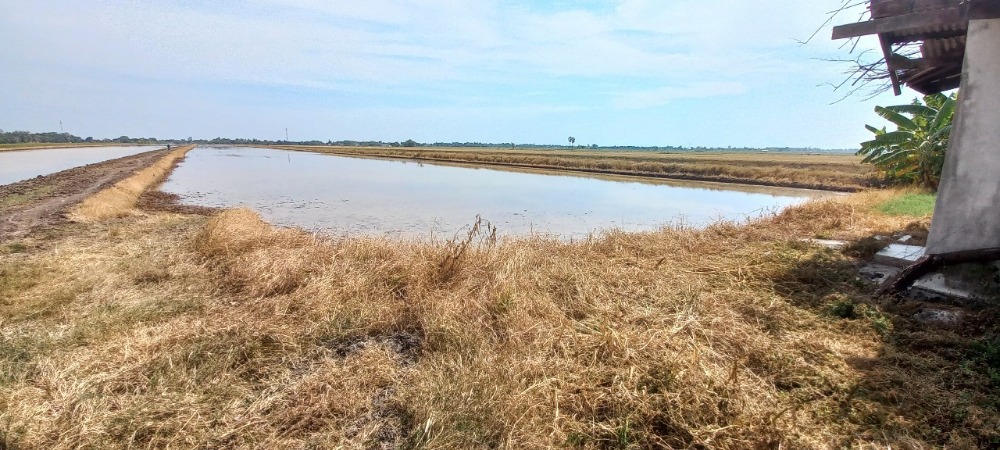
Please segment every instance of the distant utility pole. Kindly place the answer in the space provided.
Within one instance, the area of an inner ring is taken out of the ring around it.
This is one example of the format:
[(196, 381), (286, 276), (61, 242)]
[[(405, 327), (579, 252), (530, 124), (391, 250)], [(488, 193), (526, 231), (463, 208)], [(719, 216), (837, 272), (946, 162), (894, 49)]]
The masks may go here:
[(61, 132), (65, 131), (63, 129), (63, 124), (61, 120), (59, 121), (60, 127), (60, 132)]
[(285, 130), (286, 134), (286, 142), (290, 141), (289, 140), (288, 133), (288, 129), (286, 126)]

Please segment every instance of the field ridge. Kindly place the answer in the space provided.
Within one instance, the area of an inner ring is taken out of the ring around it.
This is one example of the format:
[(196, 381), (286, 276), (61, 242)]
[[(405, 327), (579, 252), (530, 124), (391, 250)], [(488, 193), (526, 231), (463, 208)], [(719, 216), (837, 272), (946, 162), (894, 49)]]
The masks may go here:
[(541, 169), (585, 173), (696, 181), (701, 181), (850, 192), (855, 192), (870, 187), (873, 183), (870, 170), (860, 165), (859, 159), (849, 155), (760, 155), (736, 153), (680, 153), (569, 151), (427, 148), (381, 148), (306, 146), (270, 146), (278, 149), (304, 151), (342, 156), (399, 159), (429, 162), (441, 162), (488, 166)]

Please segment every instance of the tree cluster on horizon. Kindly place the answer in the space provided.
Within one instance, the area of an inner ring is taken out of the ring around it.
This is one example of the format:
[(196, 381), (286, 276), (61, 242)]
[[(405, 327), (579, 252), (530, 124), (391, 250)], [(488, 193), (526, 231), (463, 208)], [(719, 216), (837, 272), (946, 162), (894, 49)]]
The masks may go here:
[(96, 139), (92, 137), (83, 138), (66, 132), (46, 132), (36, 133), (25, 131), (6, 131), (0, 130), (0, 144), (19, 144), (42, 143), (123, 143), (146, 144), (153, 144), (175, 142), (171, 140), (164, 141), (154, 138), (131, 138), (127, 136), (123, 136), (111, 139), (107, 138), (103, 139)]
[[(329, 140), (325, 142), (318, 140), (292, 141), (288, 140), (272, 140), (252, 138), (230, 138), (218, 137), (211, 139), (195, 139), (191, 137), (176, 139), (163, 139), (152, 137), (132, 138), (128, 136), (99, 139), (91, 137), (83, 138), (66, 132), (48, 132), (36, 133), (25, 131), (0, 131), (0, 144), (57, 143), (173, 144), (185, 143), (209, 145), (294, 145), (364, 147), (401, 147), (405, 148), (428, 147), (475, 148), (572, 149), (597, 149), (631, 151), (730, 151), (741, 152), (764, 151), (789, 152), (817, 152), (826, 150), (810, 147), (744, 147), (672, 146), (596, 145), (575, 145), (575, 139), (568, 145), (503, 142), (499, 143), (469, 142), (445, 142), (423, 143), (410, 139), (404, 141), (358, 140)], [(834, 151), (855, 151), (846, 149), (834, 149)]]

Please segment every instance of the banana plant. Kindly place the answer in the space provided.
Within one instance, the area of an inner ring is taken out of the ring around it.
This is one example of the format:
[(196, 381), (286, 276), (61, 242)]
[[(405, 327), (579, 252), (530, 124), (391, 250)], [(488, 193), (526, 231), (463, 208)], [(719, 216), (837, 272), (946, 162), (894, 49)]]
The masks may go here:
[(878, 115), (897, 126), (896, 131), (887, 131), (886, 127), (879, 129), (867, 124), (866, 128), (874, 134), (874, 139), (861, 143), (861, 148), (856, 154), (865, 156), (862, 162), (874, 165), (888, 183), (909, 183), (936, 190), (940, 179), (951, 130), (957, 97), (957, 92), (948, 96), (941, 94), (934, 94), (923, 97), (923, 102), (916, 98), (912, 104), (882, 107), (878, 106), (874, 109)]

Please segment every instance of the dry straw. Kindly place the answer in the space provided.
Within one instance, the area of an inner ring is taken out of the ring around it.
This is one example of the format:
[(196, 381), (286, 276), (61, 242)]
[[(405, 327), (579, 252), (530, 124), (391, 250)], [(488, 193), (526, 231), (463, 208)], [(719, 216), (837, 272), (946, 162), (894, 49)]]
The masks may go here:
[(497, 240), (485, 226), (451, 242), (398, 241), (381, 238), (321, 239), (299, 231), (271, 227), (250, 210), (232, 210), (211, 218), (155, 215), (85, 227), (17, 260), (0, 260), (0, 314), (4, 317), (0, 356), (0, 442), (11, 448), (784, 448), (974, 448), (996, 437), (995, 392), (958, 331), (911, 326), (906, 310), (894, 316), (866, 300), (871, 289), (859, 279), (851, 257), (799, 240), (820, 234), (852, 240), (908, 226), (907, 219), (874, 214), (872, 206), (899, 193), (868, 193), (813, 202), (747, 225), (722, 223), (700, 230), (673, 227), (650, 233), (610, 232), (575, 244), (539, 238)]

